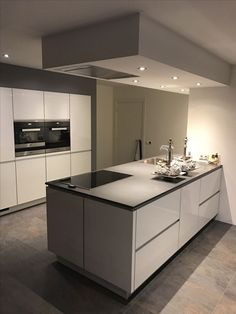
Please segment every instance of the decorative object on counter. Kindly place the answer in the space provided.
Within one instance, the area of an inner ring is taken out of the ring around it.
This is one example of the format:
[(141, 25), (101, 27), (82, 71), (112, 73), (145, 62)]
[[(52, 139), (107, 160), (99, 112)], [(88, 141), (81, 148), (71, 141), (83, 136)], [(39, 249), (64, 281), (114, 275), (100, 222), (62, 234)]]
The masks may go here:
[(220, 154), (217, 153), (209, 155), (208, 159), (208, 163), (211, 164), (213, 164), (218, 165), (220, 162), (219, 155)]
[(172, 161), (170, 165), (165, 164), (161, 163), (157, 163), (155, 170), (155, 174), (169, 176), (177, 176), (181, 174), (181, 173), (185, 174), (188, 173), (188, 172), (196, 169), (196, 162), (192, 160), (183, 160), (182, 157), (181, 158), (177, 158)]
[(166, 150), (167, 158), (166, 156), (167, 164), (168, 165), (170, 165), (172, 160), (173, 152), (174, 147), (173, 147), (172, 143), (173, 145), (173, 141), (170, 137), (168, 144), (169, 145), (162, 145), (160, 148), (160, 150)]

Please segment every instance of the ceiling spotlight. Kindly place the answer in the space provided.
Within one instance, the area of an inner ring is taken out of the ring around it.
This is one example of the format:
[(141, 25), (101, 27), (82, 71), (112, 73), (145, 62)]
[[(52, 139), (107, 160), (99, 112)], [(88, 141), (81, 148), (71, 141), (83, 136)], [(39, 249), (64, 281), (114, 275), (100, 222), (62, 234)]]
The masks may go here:
[(139, 81), (136, 79), (133, 80), (134, 83), (138, 83)]
[(147, 67), (141, 66), (137, 68), (139, 69), (137, 70), (144, 71), (148, 68)]
[(185, 92), (185, 89), (181, 89), (181, 92)]
[(180, 78), (177, 76), (172, 76), (171, 79), (176, 80)]
[(3, 56), (5, 58), (9, 58), (9, 55), (6, 53), (4, 53)]
[(161, 85), (160, 88), (162, 88), (162, 89), (167, 87), (165, 85)]
[(196, 85), (199, 86), (202, 84), (199, 82), (197, 82)]

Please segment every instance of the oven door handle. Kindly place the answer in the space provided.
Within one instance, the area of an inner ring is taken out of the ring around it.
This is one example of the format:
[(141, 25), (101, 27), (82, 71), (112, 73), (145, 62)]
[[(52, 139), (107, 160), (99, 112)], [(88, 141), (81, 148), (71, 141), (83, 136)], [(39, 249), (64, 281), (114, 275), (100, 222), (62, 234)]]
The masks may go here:
[(49, 129), (52, 131), (57, 131), (66, 130), (69, 128), (65, 127), (58, 127), (54, 128)]
[(40, 128), (30, 128), (24, 129), (23, 127), (22, 132), (37, 132), (41, 130)]

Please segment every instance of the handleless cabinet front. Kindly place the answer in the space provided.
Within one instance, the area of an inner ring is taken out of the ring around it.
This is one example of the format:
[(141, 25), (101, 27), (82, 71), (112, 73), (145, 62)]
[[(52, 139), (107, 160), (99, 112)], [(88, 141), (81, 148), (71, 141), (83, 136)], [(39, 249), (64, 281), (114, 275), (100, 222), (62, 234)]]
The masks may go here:
[(202, 178), (201, 179), (200, 198), (200, 203), (201, 203), (216, 193), (220, 190), (221, 181), (221, 177), (222, 169), (218, 169), (207, 175)]
[(70, 175), (70, 153), (65, 154), (51, 155), (46, 155), (46, 167), (47, 181), (50, 181), (67, 177), (71, 176)]
[(181, 203), (180, 220), (179, 243), (179, 247), (181, 247), (189, 240), (198, 232), (198, 216), (199, 208), (200, 186), (200, 180), (198, 180), (194, 182), (187, 185), (181, 189)]
[(91, 96), (81, 95), (76, 95), (70, 94), (70, 110), (71, 132), (71, 151), (74, 152), (87, 150), (91, 150)]
[(45, 119), (50, 120), (68, 120), (69, 118), (69, 94), (62, 93), (48, 92), (44, 92), (45, 115)]
[(44, 110), (43, 91), (28, 90), (20, 89), (13, 89), (13, 102), (14, 116), (14, 120), (35, 120), (40, 119), (40, 120), (44, 119)]
[(46, 180), (46, 171), (45, 156), (40, 157), (29, 159), (29, 158), (21, 160), (16, 161), (17, 184), (18, 202), (19, 204), (28, 202), (45, 197), (46, 195), (46, 188), (45, 184)]
[(85, 151), (87, 152), (83, 152), (71, 153), (71, 174), (72, 176), (77, 175), (91, 171), (91, 151)]
[(16, 184), (16, 179), (15, 162), (8, 162), (4, 163), (0, 163), (0, 209), (2, 209), (17, 205)]
[(12, 89), (8, 88), (0, 88), (0, 162), (7, 161), (11, 161), (15, 159), (14, 138), (13, 118), (12, 97)]

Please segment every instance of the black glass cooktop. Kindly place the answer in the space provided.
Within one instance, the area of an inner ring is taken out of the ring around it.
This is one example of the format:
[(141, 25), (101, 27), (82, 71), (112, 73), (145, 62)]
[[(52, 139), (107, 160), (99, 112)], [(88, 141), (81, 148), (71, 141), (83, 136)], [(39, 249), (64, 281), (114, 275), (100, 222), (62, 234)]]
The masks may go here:
[(109, 183), (126, 178), (131, 176), (132, 175), (105, 170), (99, 170), (101, 171), (92, 172), (79, 175), (70, 177), (71, 178), (66, 179), (61, 182), (62, 183), (66, 185), (70, 188), (72, 189), (77, 187), (80, 188), (89, 189), (93, 188)]

